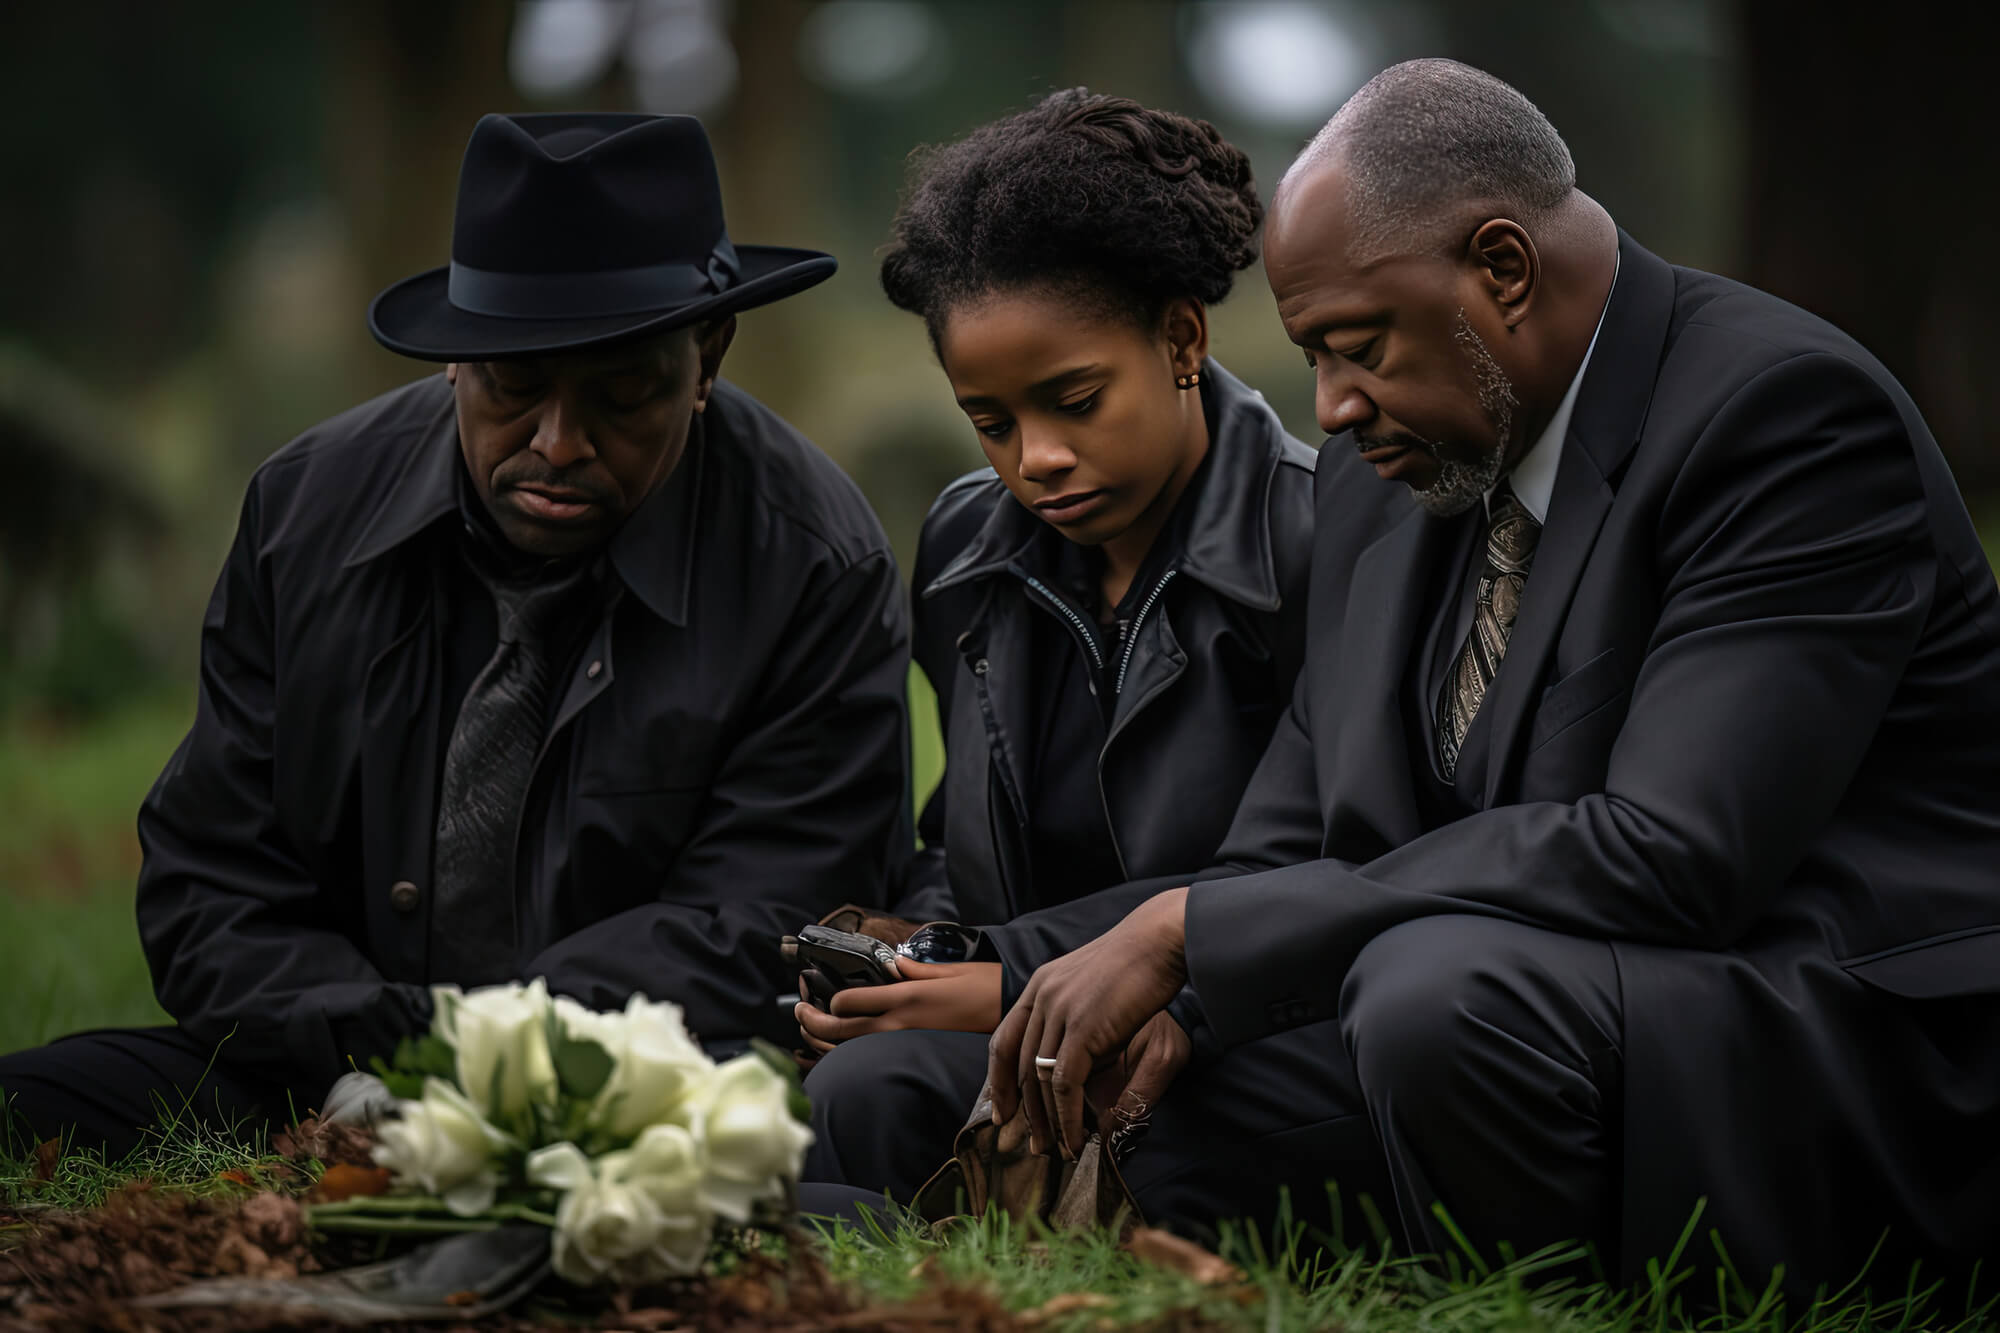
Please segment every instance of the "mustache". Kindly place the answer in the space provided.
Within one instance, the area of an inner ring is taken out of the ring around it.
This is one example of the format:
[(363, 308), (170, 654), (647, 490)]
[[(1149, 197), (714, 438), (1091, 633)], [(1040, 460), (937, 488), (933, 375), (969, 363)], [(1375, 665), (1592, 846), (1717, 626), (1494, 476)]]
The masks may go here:
[(494, 492), (528, 486), (574, 494), (592, 502), (605, 503), (618, 499), (600, 482), (593, 481), (579, 470), (560, 470), (541, 465), (539, 458), (523, 459), (518, 466), (511, 463), (494, 470), (490, 479)]
[(1400, 432), (1382, 436), (1367, 436), (1357, 432), (1353, 440), (1357, 451), (1363, 453), (1379, 448), (1394, 447), (1415, 451), (1437, 457), (1438, 450), (1435, 444), (1421, 437), (1405, 432)]

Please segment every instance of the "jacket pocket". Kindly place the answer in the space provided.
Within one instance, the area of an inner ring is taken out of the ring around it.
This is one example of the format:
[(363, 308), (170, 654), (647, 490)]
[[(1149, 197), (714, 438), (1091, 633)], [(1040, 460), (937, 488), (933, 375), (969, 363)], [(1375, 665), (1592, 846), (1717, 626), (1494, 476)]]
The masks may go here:
[(1630, 684), (1621, 668), (1616, 649), (1607, 649), (1545, 688), (1530, 731), (1528, 749), (1532, 751), (1623, 694)]
[(1862, 956), (1839, 960), (1837, 965), (1856, 978), (1876, 988), (1909, 999), (1927, 999), (2000, 994), (2000, 924), (1954, 932)]

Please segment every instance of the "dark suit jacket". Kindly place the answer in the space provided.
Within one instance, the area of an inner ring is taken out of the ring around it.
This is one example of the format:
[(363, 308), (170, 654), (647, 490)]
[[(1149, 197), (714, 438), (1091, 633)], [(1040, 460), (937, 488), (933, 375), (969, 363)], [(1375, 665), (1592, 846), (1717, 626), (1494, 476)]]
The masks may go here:
[(1324, 451), (1305, 671), (1224, 850), (1234, 876), (1195, 885), (1186, 909), (1190, 976), (1218, 1036), (1237, 1043), (1334, 1015), (1348, 966), (1370, 940), (1396, 923), (1432, 914), (1483, 913), (1615, 944), (1626, 1017), (1626, 1260), (1666, 1253), (1699, 1193), (1739, 1262), (1845, 1277), (1885, 1223), (1917, 1250), (2000, 1250), (2000, 1078), (1993, 996), (2000, 996), (2000, 594), (1949, 472), (1916, 408), (1890, 375), (1854, 341), (1803, 311), (1718, 277), (1669, 266), (1621, 235), (1621, 268), (1570, 425), (1546, 523), (1504, 664), (1479, 714), (1488, 764), (1479, 810), (1433, 828), (1420, 816), (1403, 704), (1427, 589), (1462, 575), (1440, 558), (1450, 526), (1417, 511), (1366, 544), (1342, 542), (1337, 510), (1364, 469), (1342, 439)]
[[(690, 1027), (710, 1043), (789, 1034), (792, 1019), (772, 999), (793, 986), (775, 941), (856, 894), (878, 891), (897, 845), (906, 845), (906, 606), (886, 540), (857, 488), (807, 440), (745, 393), (720, 383), (676, 472), (614, 533), (607, 552), (614, 593), (566, 681), (522, 819), (513, 892), (523, 921), (522, 972), (597, 1007), (619, 1007), (634, 990), (684, 1005)], [(435, 375), (316, 426), (259, 468), (204, 623), (198, 717), (140, 811), (139, 927), (162, 1005), (190, 1031), (318, 1096), (338, 1073), (429, 1020), (428, 983), (453, 981), (427, 964), (438, 768), (458, 700), (446, 697), (444, 639), (454, 611), (439, 571), (457, 559), (459, 448), (448, 386)]]

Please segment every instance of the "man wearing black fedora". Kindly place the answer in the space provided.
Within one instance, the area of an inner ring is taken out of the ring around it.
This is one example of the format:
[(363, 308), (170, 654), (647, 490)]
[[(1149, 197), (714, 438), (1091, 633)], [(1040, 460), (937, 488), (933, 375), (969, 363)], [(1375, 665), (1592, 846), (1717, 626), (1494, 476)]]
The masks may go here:
[(165, 1102), (225, 1121), (276, 1119), (314, 1104), (336, 1077), (429, 1022), (429, 985), (534, 978), (596, 1007), (618, 1007), (635, 991), (683, 1005), (690, 1028), (713, 1048), (791, 1029), (778, 936), (877, 885), (906, 824), (906, 613), (886, 538), (855, 485), (787, 423), (717, 376), (740, 311), (803, 291), (835, 271), (831, 255), (730, 242), (707, 137), (692, 117), (568, 114), (482, 118), (464, 155), (450, 264), (384, 290), (368, 314), (379, 342), (445, 370), (312, 428), (258, 469), (204, 622), (198, 718), (140, 810), (139, 927), (169, 1028), (86, 1033), (0, 1059), (0, 1085), (31, 1132), (124, 1149)]

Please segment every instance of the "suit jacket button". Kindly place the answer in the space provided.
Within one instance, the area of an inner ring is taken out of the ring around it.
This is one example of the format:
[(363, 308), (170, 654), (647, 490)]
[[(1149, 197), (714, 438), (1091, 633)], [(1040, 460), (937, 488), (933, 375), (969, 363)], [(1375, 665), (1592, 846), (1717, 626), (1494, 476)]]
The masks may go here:
[(586, 670), (586, 675), (588, 679), (595, 680), (602, 674), (603, 668), (603, 664), (601, 660), (594, 660), (588, 666)]
[(408, 913), (415, 910), (420, 901), (420, 891), (417, 885), (410, 881), (402, 880), (392, 885), (389, 896), (391, 904), (398, 912)]

